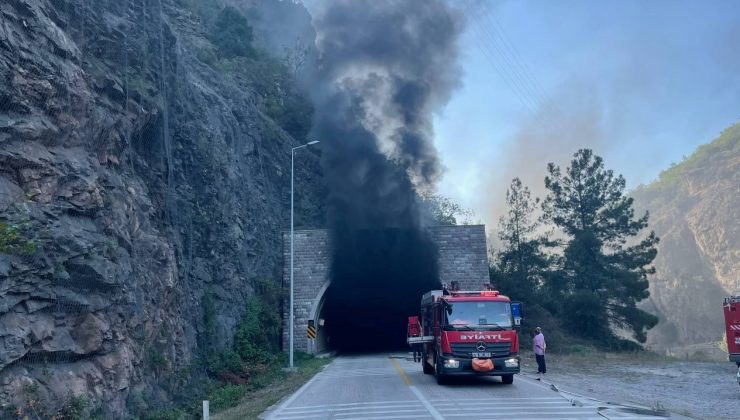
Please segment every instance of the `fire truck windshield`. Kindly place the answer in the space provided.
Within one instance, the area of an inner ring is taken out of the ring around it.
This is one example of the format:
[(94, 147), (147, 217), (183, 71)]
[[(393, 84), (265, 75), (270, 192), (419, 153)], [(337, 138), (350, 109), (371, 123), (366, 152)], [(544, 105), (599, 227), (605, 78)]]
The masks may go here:
[(450, 302), (446, 305), (444, 313), (445, 317), (444, 325), (457, 329), (479, 329), (484, 327), (488, 329), (511, 328), (513, 325), (512, 321), (511, 306), (509, 302), (493, 301), (459, 301), (455, 302)]

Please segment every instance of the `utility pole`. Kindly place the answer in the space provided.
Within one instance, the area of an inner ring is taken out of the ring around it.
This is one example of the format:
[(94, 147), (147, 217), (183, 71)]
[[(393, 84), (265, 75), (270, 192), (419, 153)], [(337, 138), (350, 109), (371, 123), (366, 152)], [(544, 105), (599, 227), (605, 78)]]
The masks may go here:
[(295, 150), (319, 143), (319, 141), (315, 140), (299, 146), (295, 147), (291, 149), (291, 222), (290, 245), (290, 281), (289, 336), (289, 370), (295, 370), (294, 361), (294, 162)]

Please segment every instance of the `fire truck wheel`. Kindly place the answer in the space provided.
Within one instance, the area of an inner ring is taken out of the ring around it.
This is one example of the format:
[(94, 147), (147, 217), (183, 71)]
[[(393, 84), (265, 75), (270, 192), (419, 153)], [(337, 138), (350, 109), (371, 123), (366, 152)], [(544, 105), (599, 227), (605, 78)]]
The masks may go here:
[(443, 385), (447, 383), (447, 376), (440, 373), (440, 370), (441, 364), (440, 360), (437, 360), (437, 362), (435, 365), (435, 370), (434, 372), (436, 381), (438, 385)]
[(434, 373), (434, 368), (431, 366), (429, 364), (426, 359), (425, 355), (422, 356), (423, 373), (426, 374), (430, 374), (430, 375)]
[(510, 375), (502, 375), (501, 378), (503, 384), (512, 384), (514, 380), (514, 375), (512, 374), (508, 374)]
[(421, 361), (423, 369), (423, 373), (426, 374), (433, 374), (434, 370), (432, 366), (427, 362), (427, 358), (428, 359), (426, 350), (422, 348), (421, 357)]

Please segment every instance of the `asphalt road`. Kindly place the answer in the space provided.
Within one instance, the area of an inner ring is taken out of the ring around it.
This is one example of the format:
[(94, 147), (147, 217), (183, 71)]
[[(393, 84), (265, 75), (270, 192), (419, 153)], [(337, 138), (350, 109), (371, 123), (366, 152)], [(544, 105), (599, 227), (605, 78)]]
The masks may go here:
[(404, 355), (375, 354), (371, 355), (338, 357), (298, 391), (263, 414), (263, 418), (274, 420), (327, 419), (389, 420), (394, 419), (537, 419), (659, 419), (664, 417), (648, 415), (631, 407), (610, 404), (557, 389), (531, 375), (516, 375), (513, 385), (503, 385), (498, 378), (459, 378), (444, 386), (437, 385), (433, 376), (423, 374), (420, 364), (412, 362)]

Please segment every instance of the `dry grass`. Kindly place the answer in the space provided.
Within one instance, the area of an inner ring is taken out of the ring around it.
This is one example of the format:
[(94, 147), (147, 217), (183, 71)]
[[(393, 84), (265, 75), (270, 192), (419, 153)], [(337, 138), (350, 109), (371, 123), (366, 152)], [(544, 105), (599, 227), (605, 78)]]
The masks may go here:
[(238, 405), (210, 416), (215, 420), (231, 420), (258, 419), (260, 414), (286, 396), (294, 392), (323, 368), (331, 360), (311, 358), (295, 360), (299, 371), (291, 373), (280, 371), (276, 372), (271, 381), (262, 388), (247, 392)]

